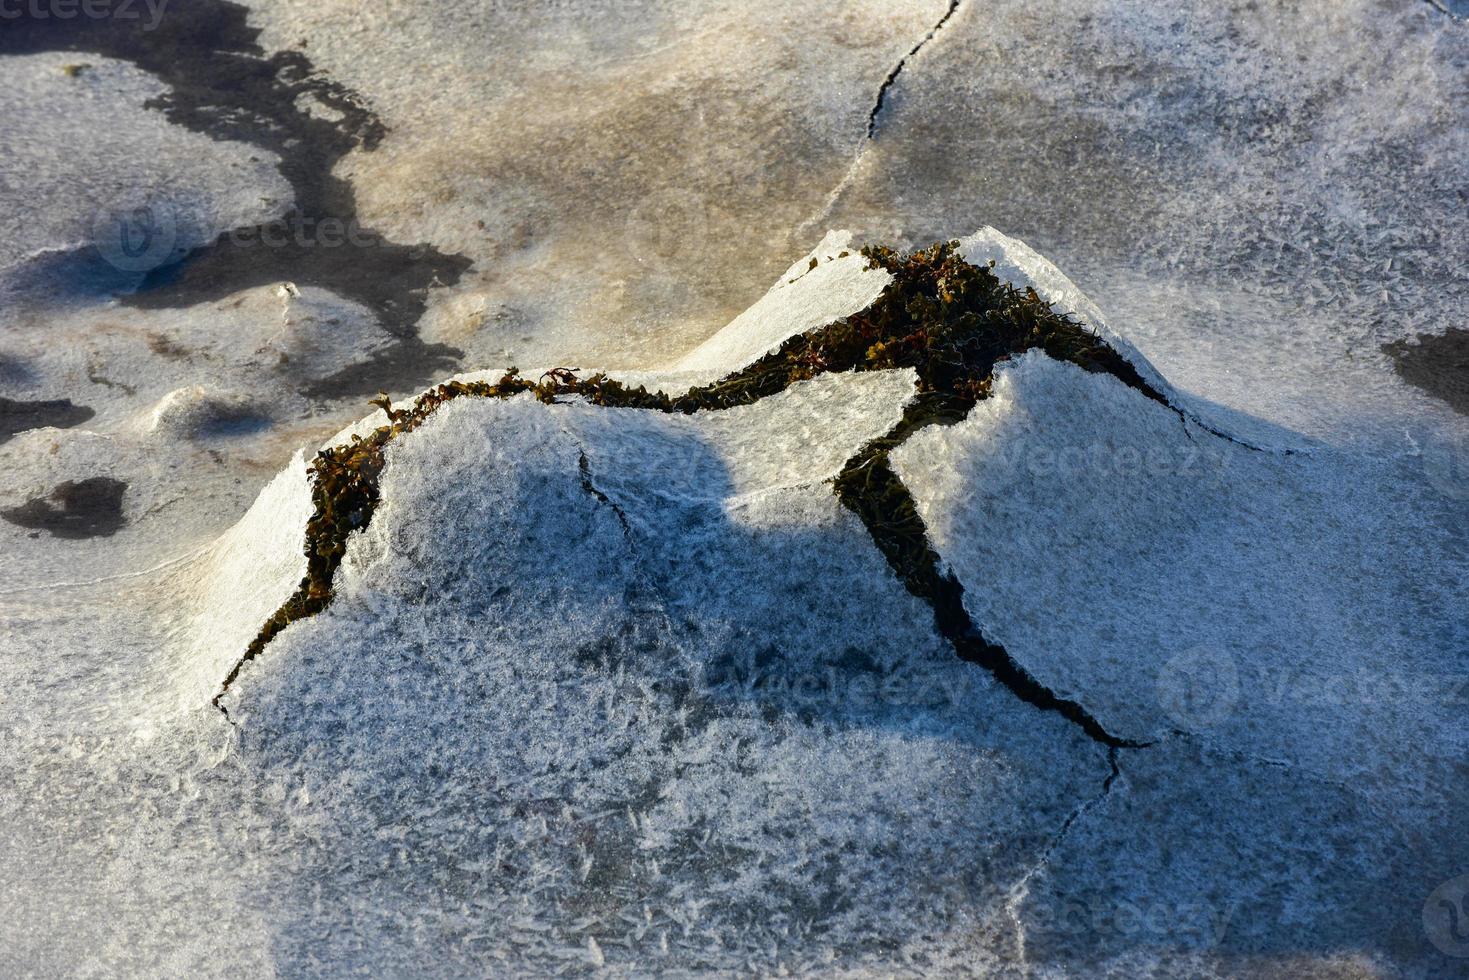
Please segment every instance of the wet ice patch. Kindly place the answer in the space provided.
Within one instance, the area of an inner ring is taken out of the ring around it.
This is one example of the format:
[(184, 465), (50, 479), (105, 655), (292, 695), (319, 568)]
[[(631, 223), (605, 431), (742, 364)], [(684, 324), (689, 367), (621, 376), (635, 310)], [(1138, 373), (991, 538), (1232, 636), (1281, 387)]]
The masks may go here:
[[(178, 921), (179, 896), (231, 912), (285, 973), (322, 962), (392, 973), (422, 959), (402, 931), (434, 911), (436, 966), (543, 973), (562, 968), (890, 972), (903, 969), (1220, 970), (1255, 961), (1324, 969), (1373, 959), (1412, 919), (1365, 913), (1444, 871), (1462, 742), (1451, 710), (1405, 682), (1452, 666), (1457, 503), (1428, 457), (1379, 460), (1252, 451), (1118, 382), (1030, 353), (1001, 364), (990, 393), (959, 424), (922, 429), (891, 457), (976, 625), (1054, 695), (1072, 699), (1111, 732), (1155, 745), (1112, 753), (1059, 713), (1033, 709), (952, 648), (829, 483), (863, 445), (892, 430), (915, 393), (912, 371), (830, 373), (740, 408), (686, 415), (518, 399), (456, 398), (388, 445), (375, 517), (351, 538), (327, 609), (293, 623), (242, 669), (214, 709), (209, 703), (263, 623), (302, 582), (304, 527), (315, 507), (302, 456), (281, 473), (235, 530), (195, 555), (11, 598), (4, 686), (20, 704), (46, 706), (39, 729), (16, 735), (14, 784), (64, 789), (14, 806), (25, 827), (120, 779), (130, 784), (127, 814), (103, 805), (71, 819), (82, 838), (127, 828), (127, 871), (146, 870), (146, 896), (116, 913), (134, 935), (166, 936), (179, 962), (218, 957), (214, 920)], [(192, 342), (266, 351), (261, 378), (314, 359), (331, 295), (257, 288), (212, 308)], [(811, 317), (853, 304), (870, 274), (854, 264), (822, 282), (819, 264), (785, 282), (800, 309), (773, 302), (724, 338), (704, 372), (732, 370)], [(120, 404), (152, 405), (153, 438), (179, 448), (198, 441), (229, 396), (158, 377)], [(1020, 243), (987, 231), (967, 245), (1006, 278), (1101, 321), (1074, 286)], [(45, 848), (26, 837), (6, 859), (13, 879), (34, 882)], [(92, 439), (97, 454), (138, 449), (128, 438), (44, 430), (12, 440)], [(148, 347), (181, 372), (194, 358), (181, 330)], [(75, 935), (53, 960), (101, 955), (96, 937)], [(634, 380), (675, 391), (696, 371), (648, 372)], [(112, 897), (118, 882), (80, 878), (67, 894)], [(51, 782), (25, 760), (78, 754)], [(1281, 921), (1320, 926), (1318, 940), (1296, 945)], [(113, 616), (100, 667), (89, 626)], [(238, 894), (271, 894), (270, 908), (239, 913)], [(171, 506), (145, 481), (144, 515)], [(378, 410), (331, 442), (385, 424)], [(26, 885), (18, 904), (55, 912)], [(1372, 877), (1387, 853), (1403, 868)]]

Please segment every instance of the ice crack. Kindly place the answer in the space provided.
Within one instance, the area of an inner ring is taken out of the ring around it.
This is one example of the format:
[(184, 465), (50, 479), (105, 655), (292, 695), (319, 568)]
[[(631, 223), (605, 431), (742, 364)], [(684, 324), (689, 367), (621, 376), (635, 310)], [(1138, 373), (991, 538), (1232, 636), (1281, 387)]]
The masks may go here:
[(879, 119), (888, 93), (904, 70), (909, 59), (915, 57), (943, 28), (956, 12), (962, 4), (964, 0), (949, 0), (948, 8), (939, 20), (920, 41), (915, 44), (906, 55), (897, 62), (881, 84), (868, 118), (866, 133), (867, 141), (875, 138)]
[(1026, 963), (1026, 939), (1024, 925), (1020, 918), (1019, 911), (1021, 905), (1028, 896), (1030, 883), (1035, 876), (1049, 866), (1051, 856), (1064, 841), (1077, 821), (1084, 815), (1107, 799), (1120, 772), (1116, 747), (1109, 749), (1108, 758), (1110, 770), (1099, 793), (1081, 804), (1069, 814), (1056, 834), (1035, 863), (1010, 889), (1004, 905), (1005, 910), (1015, 928), (1018, 960), (1022, 963)]
[(849, 186), (853, 183), (868, 146), (876, 137), (880, 117), (885, 106), (888, 93), (905, 69), (908, 62), (936, 37), (966, 0), (949, 0), (948, 9), (934, 25), (894, 66), (882, 81), (868, 115), (864, 136), (856, 148), (851, 164), (838, 183), (829, 194), (822, 208), (797, 227), (796, 235), (801, 236), (813, 226), (827, 218)]
[(936, 630), (949, 641), (960, 658), (982, 667), (1020, 699), (1041, 710), (1055, 712), (1082, 729), (1088, 737), (1114, 751), (1119, 748), (1142, 748), (1152, 744), (1127, 740), (1111, 733), (1080, 703), (1060, 696), (1042, 683), (1001, 646), (987, 641), (963, 604), (963, 586), (952, 573), (940, 569), (940, 559), (928, 540), (927, 531), (911, 493), (890, 466), (888, 454), (926, 424), (945, 424), (943, 419), (925, 418), (922, 400), (913, 403), (902, 421), (888, 435), (864, 446), (835, 480), (836, 493), (843, 504), (859, 518), (905, 588), (932, 608)]

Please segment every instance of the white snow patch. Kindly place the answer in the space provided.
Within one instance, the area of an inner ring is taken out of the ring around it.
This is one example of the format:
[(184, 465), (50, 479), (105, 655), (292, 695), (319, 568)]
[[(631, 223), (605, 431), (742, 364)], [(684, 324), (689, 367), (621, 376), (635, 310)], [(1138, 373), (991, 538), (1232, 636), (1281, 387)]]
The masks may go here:
[(761, 300), (704, 343), (669, 367), (670, 372), (689, 372), (711, 381), (740, 369), (779, 347), (786, 339), (826, 325), (869, 307), (893, 279), (886, 271), (869, 269), (867, 261), (852, 244), (852, 234), (845, 231), (830, 231), (814, 250), (793, 265)]

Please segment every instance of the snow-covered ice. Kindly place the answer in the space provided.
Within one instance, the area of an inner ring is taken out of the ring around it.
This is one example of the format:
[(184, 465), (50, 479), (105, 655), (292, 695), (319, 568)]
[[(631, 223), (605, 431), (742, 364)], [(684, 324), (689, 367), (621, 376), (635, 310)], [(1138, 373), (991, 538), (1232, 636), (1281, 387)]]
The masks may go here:
[[(1190, 7), (1084, 2), (567, 4), (201, 0), (124, 43), (97, 24), (0, 25), (0, 568), (0, 948), (12, 975), (606, 975), (1457, 976), (1468, 962), (1469, 818), (1469, 422), (1463, 413), (1469, 42), (1450, 2), (1351, 0)], [(857, 250), (961, 237), (962, 255), (1084, 321), (1130, 361), (1163, 401), (1033, 351), (998, 365), (992, 393), (957, 424), (919, 430), (891, 458), (973, 623), (1029, 676), (1130, 748), (1112, 748), (958, 657), (829, 482), (863, 444), (892, 430), (915, 390), (910, 372), (827, 374), (745, 407), (688, 416), (530, 399), (454, 401), (389, 447), (376, 516), (349, 544), (330, 607), (285, 629), (222, 690), (258, 628), (301, 583), (313, 451), (384, 424), (363, 400), (385, 389), (399, 404), (436, 380), (575, 365), (675, 393), (742, 367), (796, 335), (868, 307), (889, 282)], [(219, 244), (219, 235), (292, 214), (354, 228), (358, 243)], [(259, 84), (168, 74), (195, 56), (203, 24), (218, 66), (248, 67)], [(140, 258), (116, 247), (142, 208), (156, 234)]]

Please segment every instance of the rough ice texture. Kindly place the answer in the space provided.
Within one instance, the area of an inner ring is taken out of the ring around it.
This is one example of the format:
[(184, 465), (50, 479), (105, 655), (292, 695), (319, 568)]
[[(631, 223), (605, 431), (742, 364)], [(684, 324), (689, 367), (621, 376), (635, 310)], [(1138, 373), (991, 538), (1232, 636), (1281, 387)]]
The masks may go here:
[[(372, 228), (475, 260), (463, 277), (394, 298), (427, 303), (419, 361), (372, 374), (391, 337), (376, 311), (291, 271), (216, 299), (121, 295), (137, 281), (98, 262), (96, 213), (161, 198), (190, 215), (180, 248), (285, 212), (292, 197), (250, 117), (217, 141), (174, 124), (151, 100), (170, 93), (135, 66), (73, 50), (0, 59), (0, 398), (78, 405), (75, 425), (17, 432), (0, 447), (0, 510), (97, 477), (124, 483), (113, 534), (71, 539), (0, 520), (0, 945), (14, 974), (644, 973), (659, 968), (884, 974), (1455, 976), (1463, 962), (1434, 946), (1422, 912), (1433, 889), (1463, 872), (1463, 599), (1469, 438), (1447, 352), (1465, 305), (1466, 27), (1422, 0), (1338, 0), (1202, 6), (1039, 0), (1025, 5), (844, 3), (412, 4), (274, 0), (248, 9), (264, 69), (301, 58), (370, 105), (387, 134), (334, 166)], [(851, 228), (850, 242), (923, 245), (994, 224), (965, 247), (1155, 364), (1174, 406), (1257, 447), (1316, 447), (1311, 456), (1247, 452), (1144, 400), (1052, 366), (1010, 366), (997, 401), (954, 430), (926, 432), (900, 460), (974, 616), (1027, 669), (1120, 732), (1163, 742), (1119, 755), (1115, 781), (1099, 747), (955, 661), (821, 482), (839, 455), (893, 416), (902, 386), (850, 389), (862, 420), (826, 405), (697, 424), (525, 404), (466, 408), (396, 447), (380, 536), (354, 543), (338, 606), (282, 635), (230, 694), (238, 729), (208, 704), (253, 622), (297, 575), (308, 487), (294, 458), (362, 416), (364, 393), (327, 383), (345, 369), (401, 398), (454, 371), (599, 365), (669, 391), (690, 385), (877, 288), (852, 258), (781, 272), (828, 227)], [(1219, 479), (1103, 469), (1067, 483), (1034, 475), (1027, 463), (1084, 435), (1090, 446), (1202, 451)], [(455, 454), (489, 432), (516, 465), (473, 467)], [(732, 334), (718, 330), (773, 285), (769, 299)], [(708, 342), (697, 371), (668, 371)]]
[[(1423, 752), (1445, 759), (1462, 741), (1453, 689), (1399, 690), (1395, 684), (1454, 676), (1469, 634), (1454, 600), (1466, 573), (1456, 506), (1412, 466), (1325, 452), (1285, 455), (1252, 450), (1210, 434), (1115, 381), (1033, 353), (1000, 368), (993, 393), (955, 427), (926, 429), (893, 453), (893, 465), (914, 494), (935, 548), (966, 586), (965, 603), (978, 623), (1054, 688), (1089, 705), (1110, 728), (1143, 740), (1177, 729), (1209, 733), (1243, 751), (1302, 764), (1370, 791), (1377, 781), (1409, 778)], [(1192, 706), (1173, 703), (1168, 686), (1204, 669), (1217, 660), (1216, 688)], [(1348, 698), (1354, 710), (1344, 715), (1336, 698)]]
[[(432, 973), (692, 970), (878, 971), (996, 965), (1013, 955), (1005, 885), (1027, 873), (1081, 802), (1100, 793), (1106, 754), (1062, 719), (1033, 710), (953, 655), (825, 482), (858, 446), (894, 425), (913, 387), (909, 372), (824, 377), (748, 408), (691, 417), (516, 401), (455, 401), (390, 450), (377, 517), (349, 549), (331, 608), (288, 629), (243, 671), (226, 699), (236, 730), (211, 711), (158, 726), (143, 750), (128, 740), (45, 775), (22, 765), (16, 827), (57, 820), (62, 796), (128, 774), (129, 822), (109, 807), (72, 815), (70, 834), (122, 837), (134, 897), (119, 904), (114, 883), (66, 872), (67, 891), (38, 889), (45, 845), (21, 836), (4, 857), (18, 921), (50, 921), (64, 909), (105, 901), (122, 949), (83, 929), (33, 936), (7, 925), (4, 939), (19, 963), (65, 971), (95, 961), (126, 966), (248, 967), (265, 950), (279, 973), (431, 969)], [(232, 564), (257, 560), (256, 599), (209, 587), (216, 645), (196, 666), (218, 668), (216, 652), (240, 644), (232, 625), (299, 570), (300, 464), (274, 482), (239, 528), (222, 540), (210, 580), (227, 586)], [(239, 952), (222, 950), (216, 914), (229, 914)], [(29, 760), (54, 750), (55, 736), (22, 738)], [(211, 745), (220, 730), (234, 732), (222, 758)]]
[[(299, 456), (216, 546), (131, 587), (113, 664), (58, 689), (39, 722), (13, 729), (5, 875), (17, 921), (49, 923), (45, 937), (7, 926), (16, 961), (40, 971), (103, 962), (119, 969), (435, 972), (896, 971), (1223, 972), (1432, 968), (1406, 897), (1451, 873), (1462, 734), (1448, 705), (1392, 702), (1358, 685), (1349, 711), (1308, 701), (1323, 672), (1370, 678), (1450, 670), (1463, 627), (1442, 612), (1463, 563), (1425, 549), (1428, 528), (1368, 519), (1401, 503), (1353, 493), (1336, 457), (1257, 452), (1212, 434), (1118, 383), (1032, 353), (1002, 366), (993, 395), (956, 426), (923, 430), (893, 456), (977, 624), (1044, 684), (1082, 704), (1114, 733), (1159, 744), (1119, 755), (1116, 776), (1104, 749), (1058, 715), (1034, 709), (955, 656), (826, 483), (860, 445), (892, 428), (914, 388), (911, 372), (827, 375), (745, 408), (687, 416), (534, 401), (456, 400), (390, 447), (374, 522), (351, 542), (331, 607), (281, 633), (224, 695), (229, 722), (208, 703), (251, 634), (298, 580), (309, 490)], [(42, 659), (45, 628), (60, 628), (82, 670), (86, 646), (41, 595), (34, 626), (11, 626), (10, 691), (37, 707), (59, 677)], [(1411, 514), (1452, 532), (1454, 513), (1416, 471), (1395, 464), (1421, 498)], [(103, 905), (128, 942), (61, 925), (71, 909)], [(1399, 594), (1412, 594), (1422, 638), (1389, 634)], [(121, 780), (127, 807), (73, 807)], [(120, 878), (91, 875), (102, 848), (120, 848)], [(102, 616), (80, 586), (69, 594), (74, 622)], [(64, 825), (65, 856), (22, 828)], [(1239, 684), (1217, 689), (1218, 651)], [(226, 948), (216, 929), (221, 914), (235, 924)], [(1378, 550), (1353, 535), (1377, 527)]]
[(1424, 942), (1424, 900), (1435, 886), (1461, 873), (1463, 820), (1446, 814), (1448, 826), (1401, 820), (1396, 800), (1367, 798), (1352, 787), (1299, 770), (1178, 740), (1127, 756), (1123, 773), (1104, 800), (1081, 816), (1026, 887), (1023, 900), (1015, 904), (1017, 933), (1032, 975), (1100, 977), (1122, 980), (1138, 977), (1443, 977), (1455, 975), (1456, 963)]
[[(992, 873), (1013, 877), (1059, 827), (1075, 797), (1097, 791), (1101, 754), (1061, 724), (1026, 708), (955, 660), (822, 480), (836, 471), (844, 455), (893, 424), (912, 382), (901, 375), (824, 379), (747, 409), (695, 419), (567, 406), (548, 410), (531, 400), (452, 404), (390, 454), (382, 510), (345, 565), (339, 602), (320, 618), (295, 626), (243, 675), (232, 711), (254, 738), (242, 742), (254, 765), (274, 771), (314, 745), (312, 768), (354, 773), (353, 785), (312, 794), (330, 826), (329, 850), (347, 863), (332, 887), (351, 891), (399, 847), (437, 864), (472, 900), (475, 940), (517, 970), (550, 970), (562, 957), (583, 963), (591, 939), (614, 967), (821, 966), (904, 962), (965, 927), (969, 918), (996, 915), (998, 894), (976, 895)], [(770, 450), (818, 429), (827, 435), (816, 455)], [(440, 937), (450, 957), (458, 956), (464, 924)], [(366, 930), (396, 929), (389, 907)], [(408, 839), (375, 843), (387, 827), (401, 827)], [(990, 749), (1003, 717), (1018, 723)], [(446, 777), (460, 787), (451, 798), (436, 789)]]
[(241, 521), (218, 540), (195, 573), (196, 614), (188, 628), (187, 667), (180, 666), (180, 705), (194, 705), (213, 697), (243, 651), (254, 640), (262, 625), (291, 596), (306, 573), (305, 527), (314, 510), (304, 455), (300, 453), (265, 489)]
[(989, 224), (1023, 240), (1064, 269), (1107, 313), (1107, 317), (1178, 389), (1210, 401), (1209, 421), (1260, 444), (1301, 445), (1311, 440), (1383, 451), (1407, 449), (1407, 439), (1459, 425), (1443, 405), (1390, 379), (1380, 345), (1419, 333), (1440, 334), (1460, 321), (1466, 286), (1459, 257), (1469, 251), (1469, 229), (1459, 192), (1469, 157), (1469, 129), (1460, 123), (1469, 101), (1469, 26), (1421, 0), (1306, 0), (1301, 3), (1176, 5), (1064, 0), (998, 6), (966, 1), (899, 76), (880, 128), (826, 222), (853, 230), (859, 240), (905, 239), (920, 244)]
[[(1462, 507), (1439, 491), (1417, 465), (1322, 451), (1309, 455), (1260, 452), (1211, 434), (1118, 382), (1032, 352), (1000, 368), (992, 395), (954, 427), (925, 429), (891, 455), (896, 470), (914, 494), (933, 545), (964, 586), (966, 608), (981, 628), (1052, 690), (1082, 703), (1112, 733), (1156, 746), (1126, 755), (1117, 795), (1202, 793), (1198, 809), (1150, 795), (1145, 811), (1088, 831), (1107, 841), (1096, 852), (1128, 855), (1102, 872), (1085, 862), (1053, 863), (1066, 887), (1027, 912), (1050, 937), (1045, 955), (1090, 972), (1094, 949), (1124, 950), (1130, 938), (1072, 922), (1070, 939), (1056, 921), (1070, 901), (1097, 915), (1145, 895), (1159, 915), (1246, 914), (1218, 936), (1189, 936), (1187, 944), (1242, 953), (1280, 951), (1299, 941), (1303, 955), (1347, 946), (1380, 952), (1419, 919), (1412, 882), (1454, 875), (1453, 840), (1467, 830), (1457, 775), (1469, 744), (1463, 724), (1469, 630), (1461, 610), (1466, 565)], [(1256, 852), (1291, 851), (1293, 909), (1261, 891)], [(1189, 845), (1188, 868), (1164, 867), (1163, 842), (1194, 831), (1212, 839), (1205, 849)], [(1272, 915), (1316, 923), (1301, 941), (1270, 923)], [(1343, 839), (1328, 850), (1298, 828), (1328, 826)], [(1201, 755), (1213, 776), (1192, 775), (1182, 761)], [(1141, 834), (1156, 842), (1142, 851), (1126, 837)], [(1404, 875), (1379, 867), (1390, 852)]]
[[(1080, 703), (1115, 734), (1154, 744), (1116, 759), (1057, 714), (1037, 711), (954, 655), (827, 484), (863, 443), (892, 429), (914, 388), (911, 371), (824, 376), (746, 408), (687, 416), (518, 399), (453, 401), (389, 448), (375, 520), (350, 543), (331, 607), (281, 633), (224, 695), (229, 722), (207, 705), (250, 637), (302, 575), (301, 530), (312, 506), (300, 456), (212, 549), (161, 577), (174, 594), (135, 600), (156, 631), (125, 636), (112, 673), (72, 687), (75, 724), (90, 711), (93, 745), (59, 720), (13, 732), (16, 827), (57, 820), (76, 795), (125, 779), (129, 807), (72, 814), (67, 837), (123, 841), (126, 882), (86, 875), (91, 845), (73, 846), (57, 865), (44, 841), (14, 831), (5, 875), (23, 920), (55, 923), (71, 909), (105, 902), (130, 940), (120, 947), (89, 929), (3, 936), (21, 964), (64, 969), (99, 961), (123, 968), (432, 971), (990, 972), (1015, 967), (1051, 974), (1431, 971), (1434, 959), (1413, 937), (1415, 889), (1454, 874), (1452, 843), (1464, 832), (1453, 775), (1466, 747), (1454, 708), (1411, 684), (1455, 670), (1463, 624), (1445, 613), (1463, 556), (1427, 548), (1429, 523), (1452, 530), (1454, 514), (1416, 472), (1398, 466), (1412, 500), (1382, 500), (1380, 476), (1354, 491), (1350, 457), (1286, 455), (1239, 446), (1115, 381), (1032, 353), (1002, 365), (992, 394), (958, 425), (925, 429), (892, 455), (976, 623), (1047, 687)], [(213, 916), (181, 917), (186, 907), (230, 915), (241, 949), (222, 950)], [(9, 685), (33, 703), (54, 674), (31, 667)], [(1394, 630), (1401, 595), (1414, 595), (1417, 636)], [(1347, 704), (1319, 700), (1322, 685), (1343, 683)]]

